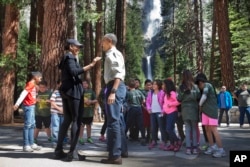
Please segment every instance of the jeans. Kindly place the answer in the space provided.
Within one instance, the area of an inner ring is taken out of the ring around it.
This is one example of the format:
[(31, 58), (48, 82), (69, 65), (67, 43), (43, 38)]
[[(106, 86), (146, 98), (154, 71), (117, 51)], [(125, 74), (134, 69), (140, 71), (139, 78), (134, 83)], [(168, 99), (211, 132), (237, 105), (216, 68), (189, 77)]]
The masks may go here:
[(58, 139), (57, 146), (55, 150), (56, 151), (58, 151), (63, 149), (63, 143), (67, 133), (69, 127), (71, 124), (71, 141), (70, 146), (69, 153), (72, 153), (75, 149), (76, 145), (78, 141), (80, 131), (82, 115), (83, 113), (83, 99), (76, 99), (72, 97), (68, 96), (62, 92), (61, 91), (63, 105), (64, 119), (62, 124), (59, 129)]
[(122, 128), (121, 129), (121, 152), (124, 153), (128, 152), (127, 141), (125, 133), (126, 127), (125, 121), (124, 119), (124, 115), (121, 111), (120, 116), (120, 124)]
[(166, 131), (164, 127), (165, 127), (163, 118), (165, 118), (165, 117), (162, 113), (158, 112), (159, 113), (151, 113), (150, 116), (151, 129), (152, 137), (152, 141), (158, 142), (157, 141), (158, 131), (158, 127), (160, 128), (161, 136), (161, 138), (162, 142), (166, 142)]
[(107, 88), (105, 96), (106, 111), (107, 117), (107, 130), (108, 146), (109, 158), (117, 158), (121, 156), (121, 142), (122, 136), (121, 131), (122, 133), (123, 128), (121, 125), (121, 117), (120, 115), (122, 111), (122, 107), (125, 99), (126, 93), (126, 87), (124, 83), (124, 82), (121, 81), (116, 92), (115, 98), (115, 102), (111, 104), (108, 104), (107, 101), (110, 94), (111, 90), (113, 87), (113, 83), (107, 84)]
[(186, 142), (186, 146), (187, 148), (191, 148), (191, 143), (192, 141), (192, 145), (195, 149), (196, 148), (198, 143), (197, 140), (197, 121), (185, 120), (184, 122), (185, 126)]
[(176, 134), (175, 131), (175, 124), (178, 116), (178, 112), (176, 111), (177, 112), (173, 112), (169, 114), (167, 114), (166, 121), (166, 130), (169, 136), (170, 142), (171, 144), (175, 144), (173, 143), (176, 142), (180, 139), (178, 139)]
[(59, 129), (64, 119), (64, 116), (62, 114), (52, 113), (51, 114), (51, 130), (52, 142), (53, 142), (57, 143), (58, 139), (58, 137)]
[(144, 140), (145, 138), (145, 129), (143, 125), (143, 115), (141, 106), (137, 106), (139, 107), (130, 107), (129, 111), (127, 113), (127, 124), (126, 124), (127, 126), (125, 134), (126, 132), (127, 134), (128, 129), (133, 128), (131, 127), (137, 126), (140, 132), (141, 132), (141, 136)]
[(229, 113), (229, 109), (225, 109), (221, 108), (220, 110), (218, 123), (220, 126), (221, 122), (224, 112), (226, 113), (226, 122), (228, 126), (230, 121)]
[(246, 113), (248, 120), (249, 125), (250, 123), (250, 106), (246, 107), (239, 107), (240, 115), (239, 120), (241, 127), (244, 123), (244, 119)]
[(35, 120), (35, 105), (27, 106), (24, 105), (23, 107), (24, 115), (24, 121), (23, 138), (24, 146), (29, 146), (34, 144), (34, 136)]

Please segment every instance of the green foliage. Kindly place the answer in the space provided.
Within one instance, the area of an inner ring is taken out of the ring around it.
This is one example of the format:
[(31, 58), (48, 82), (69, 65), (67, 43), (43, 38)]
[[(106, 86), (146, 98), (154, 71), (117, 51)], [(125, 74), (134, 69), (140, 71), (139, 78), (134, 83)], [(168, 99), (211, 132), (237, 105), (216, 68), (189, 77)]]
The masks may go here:
[(139, 8), (137, 3), (133, 3), (132, 5), (128, 5), (127, 8), (127, 24), (126, 43), (126, 47), (125, 45), (126, 53), (125, 60), (126, 70), (126, 74), (127, 78), (125, 79), (134, 78), (138, 78), (143, 81), (142, 63), (143, 49), (143, 42), (141, 26), (141, 17), (140, 8)]
[(243, 13), (238, 13), (234, 8), (230, 8), (230, 13), (229, 11), (230, 17), (230, 30), (232, 35), (231, 37), (234, 65), (236, 86), (243, 82), (250, 82), (250, 66), (249, 68), (250, 60), (250, 28), (249, 30), (250, 24), (247, 15), (243, 15)]
[(13, 4), (17, 5), (18, 8), (21, 9), (28, 6), (29, 5), (31, 0), (0, 0), (0, 4)]
[(164, 72), (163, 74), (164, 68), (164, 64), (161, 57), (160, 58), (160, 53), (159, 55), (158, 51), (154, 57), (154, 69), (153, 73), (154, 79), (164, 79), (164, 74), (163, 76)]
[(77, 1), (77, 6), (76, 10), (77, 16), (77, 23), (80, 23), (80, 26), (83, 22), (87, 22), (96, 23), (103, 15), (103, 13), (97, 13), (96, 11), (96, 7), (92, 2), (90, 5), (87, 10), (86, 7), (87, 5), (85, 0), (80, 0), (82, 1)]
[(107, 33), (112, 33), (116, 31), (114, 31), (115, 23), (115, 18), (116, 4), (116, 0), (110, 0), (106, 2), (105, 3), (106, 6), (105, 7), (106, 11), (105, 9), (104, 19), (105, 19), (104, 31), (105, 35)]
[(17, 78), (17, 88), (18, 92), (22, 90), (22, 89), (25, 84), (27, 76), (27, 65), (29, 60), (28, 59), (28, 53), (30, 49), (30, 48), (34, 48), (28, 44), (28, 30), (27, 26), (25, 22), (21, 22), (20, 25), (20, 27), (18, 37), (19, 38), (18, 43), (17, 56), (15, 62), (16, 66)]

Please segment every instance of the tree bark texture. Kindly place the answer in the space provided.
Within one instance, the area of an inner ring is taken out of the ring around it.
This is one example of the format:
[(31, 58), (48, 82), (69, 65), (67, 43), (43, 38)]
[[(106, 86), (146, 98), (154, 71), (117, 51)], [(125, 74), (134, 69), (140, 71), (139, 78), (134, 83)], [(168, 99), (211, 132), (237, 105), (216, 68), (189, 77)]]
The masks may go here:
[[(84, 55), (84, 64), (86, 65), (90, 63), (91, 61), (91, 22), (87, 21), (86, 20), (83, 24), (84, 40), (84, 49), (83, 53), (84, 51), (83, 57)], [(84, 80), (91, 81), (90, 71), (88, 71), (84, 73)], [(86, 8), (85, 6), (86, 11), (90, 11), (90, 0), (87, 0), (86, 3)]]
[(38, 35), (37, 36), (37, 42), (39, 47), (41, 48), (42, 46), (43, 29), (44, 13), (44, 4), (45, 0), (37, 0), (37, 23), (38, 21), (37, 30)]
[(31, 46), (32, 44), (32, 49), (29, 50), (28, 55), (28, 64), (27, 69), (28, 73), (32, 71), (36, 71), (38, 70), (37, 47), (37, 27), (38, 20), (37, 13), (37, 0), (32, 0), (31, 3), (30, 20), (29, 38), (28, 41)]
[(52, 88), (56, 88), (56, 83), (59, 78), (60, 78), (59, 73), (58, 65), (61, 57), (63, 56), (65, 43), (67, 37), (67, 33), (68, 23), (67, 24), (68, 13), (67, 9), (68, 1), (66, 0), (45, 0), (44, 5), (44, 14), (43, 29), (42, 44), (41, 63), (41, 68), (43, 76), (43, 79), (48, 82), (48, 87), (54, 89)]
[[(95, 92), (97, 97), (99, 96), (101, 90), (102, 78), (102, 71), (101, 69), (102, 65), (102, 61), (98, 61), (95, 66), (94, 70), (94, 74), (93, 79), (94, 77), (93, 83)], [(102, 27), (103, 19), (101, 16), (96, 23), (96, 30), (95, 47), (95, 56), (101, 57), (102, 55), (102, 49), (101, 45), (102, 37)], [(97, 10), (96, 8), (97, 13), (102, 13), (102, 8), (103, 0), (98, 0), (96, 1), (97, 5)]]
[(68, 28), (67, 32), (68, 32), (67, 38), (75, 38), (75, 0), (69, 0), (68, 11), (69, 12), (68, 17)]
[(5, 6), (4, 5), (0, 3), (0, 54), (2, 51), (2, 43), (3, 29), (4, 22), (5, 10)]
[[(14, 102), (13, 97), (14, 93), (15, 79), (15, 75), (14, 64), (7, 64), (7, 65), (1, 68), (0, 69), (0, 75), (1, 73), (0, 82), (0, 123), (12, 123), (13, 121), (13, 111), (12, 107)], [(3, 51), (3, 55), (1, 56), (6, 56), (11, 60), (15, 59), (16, 58), (17, 48), (18, 37), (19, 19), (19, 12), (18, 7), (12, 4), (7, 4), (5, 10), (5, 20), (3, 30), (2, 45)]]
[(212, 26), (211, 47), (210, 65), (210, 71), (209, 80), (212, 81), (213, 81), (214, 77), (215, 67), (215, 44), (216, 36), (217, 26), (216, 9), (215, 2), (213, 5), (213, 21)]
[(115, 32), (117, 36), (117, 45), (118, 51), (119, 49), (125, 58), (125, 47), (126, 31), (126, 0), (118, 0), (116, 4), (116, 13)]
[(216, 3), (217, 18), (218, 22), (217, 21), (218, 26), (219, 46), (220, 50), (221, 62), (221, 68), (222, 84), (226, 86), (230, 91), (234, 91), (235, 87), (234, 74), (233, 68), (232, 49), (230, 37), (229, 25), (228, 10), (228, 0), (214, 0), (214, 3)]
[(195, 26), (194, 24), (195, 32), (196, 49), (197, 63), (197, 71), (199, 72), (203, 72), (203, 53), (202, 49), (203, 45), (201, 35), (199, 21), (199, 7), (198, 0), (194, 0), (194, 17), (195, 21), (194, 19)]

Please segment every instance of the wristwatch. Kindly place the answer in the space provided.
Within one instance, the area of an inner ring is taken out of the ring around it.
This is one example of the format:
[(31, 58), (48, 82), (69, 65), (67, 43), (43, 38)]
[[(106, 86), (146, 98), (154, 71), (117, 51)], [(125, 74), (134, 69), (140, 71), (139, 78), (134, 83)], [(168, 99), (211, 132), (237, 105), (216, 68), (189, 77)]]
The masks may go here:
[(114, 87), (111, 91), (112, 94), (115, 94), (117, 90), (118, 89), (114, 89)]

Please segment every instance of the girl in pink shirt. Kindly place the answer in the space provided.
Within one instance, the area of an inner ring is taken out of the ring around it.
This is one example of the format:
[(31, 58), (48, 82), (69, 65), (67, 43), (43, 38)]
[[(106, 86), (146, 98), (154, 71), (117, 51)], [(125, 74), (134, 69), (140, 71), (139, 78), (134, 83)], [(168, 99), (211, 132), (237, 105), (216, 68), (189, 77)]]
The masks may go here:
[(175, 132), (175, 125), (178, 115), (178, 114), (177, 106), (180, 104), (177, 99), (176, 88), (172, 80), (168, 79), (167, 78), (164, 82), (163, 87), (164, 92), (165, 90), (165, 94), (163, 106), (163, 111), (167, 114), (166, 121), (166, 130), (170, 140), (170, 145), (164, 148), (164, 150), (169, 151), (179, 151), (179, 150), (181, 146), (181, 140), (179, 139), (178, 138)]
[(158, 80), (154, 80), (156, 81), (153, 81), (152, 90), (148, 92), (148, 94), (146, 100), (146, 105), (148, 112), (150, 115), (151, 132), (152, 140), (148, 147), (150, 149), (154, 148), (157, 144), (158, 132), (158, 128), (160, 129), (161, 135), (161, 142), (160, 149), (162, 149), (164, 147), (167, 140), (167, 136), (165, 128), (165, 115), (163, 115), (162, 109), (164, 97), (164, 91), (160, 88), (162, 88), (162, 81)]

